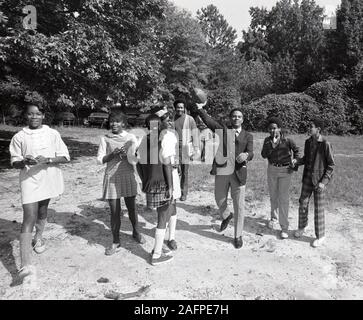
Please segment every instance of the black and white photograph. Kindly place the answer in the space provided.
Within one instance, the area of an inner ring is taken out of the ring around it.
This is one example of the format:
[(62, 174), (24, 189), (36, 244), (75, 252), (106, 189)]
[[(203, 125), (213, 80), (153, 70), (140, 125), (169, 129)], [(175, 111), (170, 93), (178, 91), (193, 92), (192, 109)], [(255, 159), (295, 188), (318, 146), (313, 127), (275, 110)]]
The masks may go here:
[(363, 72), (363, 0), (0, 0), (0, 301), (51, 300), (124, 301), (126, 318), (208, 317), (229, 318), (236, 313), (235, 303), (275, 300), (363, 300)]

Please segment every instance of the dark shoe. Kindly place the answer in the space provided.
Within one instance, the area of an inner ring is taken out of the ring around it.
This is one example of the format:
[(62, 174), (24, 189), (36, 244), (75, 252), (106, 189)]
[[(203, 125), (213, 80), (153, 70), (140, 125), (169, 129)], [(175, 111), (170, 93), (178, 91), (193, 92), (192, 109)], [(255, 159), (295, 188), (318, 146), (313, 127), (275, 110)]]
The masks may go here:
[(180, 199), (180, 201), (186, 201), (187, 200), (187, 196), (186, 195), (182, 195)]
[(238, 249), (242, 248), (243, 244), (243, 242), (242, 237), (237, 237), (239, 238), (235, 238), (234, 241), (234, 245), (236, 249)]
[(175, 240), (169, 240), (171, 241), (167, 241), (167, 246), (172, 250), (177, 250), (177, 244)]
[(136, 242), (140, 244), (145, 244), (146, 242), (146, 241), (142, 234), (138, 233), (133, 233), (132, 237), (133, 237)]
[(230, 221), (233, 217), (233, 216), (232, 212), (227, 218), (222, 221), (220, 228), (220, 232), (224, 231), (227, 227)]
[(173, 256), (170, 255), (168, 256), (162, 254), (159, 258), (153, 258), (152, 256), (151, 261), (151, 263), (153, 266), (168, 262), (172, 260), (173, 260)]

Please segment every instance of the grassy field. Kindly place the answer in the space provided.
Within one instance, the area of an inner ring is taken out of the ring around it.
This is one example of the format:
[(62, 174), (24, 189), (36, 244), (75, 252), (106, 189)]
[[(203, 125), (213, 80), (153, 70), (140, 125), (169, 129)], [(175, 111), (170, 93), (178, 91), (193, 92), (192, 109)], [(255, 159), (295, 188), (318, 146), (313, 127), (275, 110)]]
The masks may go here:
[[(357, 136), (341, 137), (339, 136), (329, 136), (328, 139), (332, 144), (335, 155), (335, 159), (336, 165), (333, 179), (329, 185), (327, 191), (328, 206), (332, 209), (337, 202), (344, 204), (355, 206), (361, 206), (363, 202), (363, 194), (361, 190), (361, 180), (363, 176), (363, 136)], [(267, 163), (260, 155), (263, 140), (266, 136), (266, 133), (253, 133), (254, 139), (254, 158), (250, 163), (248, 169), (248, 181), (247, 187), (249, 191), (246, 199), (262, 201), (264, 197), (268, 197), (267, 179), (267, 175), (266, 171)], [(191, 177), (192, 189), (197, 190), (204, 190), (205, 180), (208, 175), (210, 170), (210, 166), (200, 165), (191, 167)], [(301, 167), (297, 173), (294, 173), (291, 188), (291, 201), (297, 204), (300, 195), (303, 167)], [(291, 135), (303, 152), (304, 142), (308, 136), (304, 135)], [(208, 185), (208, 191), (213, 191), (213, 180), (211, 179)]]
[[(363, 195), (361, 189), (361, 180), (363, 176), (363, 136), (329, 136), (328, 139), (332, 144), (335, 155), (336, 166), (333, 179), (327, 190), (328, 205), (332, 208), (336, 202), (353, 206), (360, 206), (363, 202)], [(91, 157), (96, 155), (98, 146), (99, 136), (108, 132), (104, 129), (73, 127), (55, 127), (61, 134), (69, 149), (72, 159), (76, 160), (80, 157), (86, 156)], [(264, 137), (266, 137), (266, 133), (253, 133), (255, 157), (249, 165), (247, 200), (263, 200), (268, 194), (266, 175), (266, 161), (261, 157), (260, 153)], [(208, 191), (213, 192), (214, 184), (213, 177), (209, 175), (211, 167), (209, 164), (197, 164), (190, 167), (190, 187), (191, 191)], [(20, 127), (13, 127), (0, 125), (0, 170), (9, 168), (9, 155), (7, 145), (13, 134), (21, 129)], [(291, 200), (297, 204), (301, 186), (302, 167), (298, 172), (294, 174), (293, 181), (291, 188)], [(304, 141), (307, 137), (306, 135), (291, 135), (303, 152)]]

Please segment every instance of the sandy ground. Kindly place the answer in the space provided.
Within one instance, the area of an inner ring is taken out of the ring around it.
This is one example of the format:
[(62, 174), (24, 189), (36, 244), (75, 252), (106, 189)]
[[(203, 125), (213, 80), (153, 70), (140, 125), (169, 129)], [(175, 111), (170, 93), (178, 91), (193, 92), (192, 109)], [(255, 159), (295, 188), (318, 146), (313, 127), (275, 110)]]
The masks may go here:
[[(40, 255), (33, 253), (33, 260), (38, 269), (39, 290), (31, 293), (23, 291), (16, 281), (16, 275), (19, 264), (19, 235), (22, 218), (17, 170), (7, 170), (0, 172), (1, 183), (0, 188), (0, 299), (105, 299), (105, 294), (112, 290), (119, 293), (132, 293), (144, 286), (150, 286), (148, 291), (136, 299), (236, 299), (240, 300), (273, 299), (363, 299), (363, 293), (363, 211), (361, 207), (349, 207), (337, 204), (334, 211), (327, 212), (328, 241), (321, 248), (315, 249), (309, 246), (315, 231), (311, 222), (306, 236), (299, 240), (294, 239), (291, 231), (289, 240), (280, 240), (277, 233), (264, 227), (269, 211), (268, 201), (257, 203), (246, 202), (244, 248), (235, 250), (232, 243), (233, 221), (223, 234), (218, 232), (220, 223), (213, 196), (213, 178), (209, 177), (205, 182), (207, 191), (191, 192), (186, 202), (178, 202), (178, 221), (176, 238), (179, 245), (172, 262), (155, 267), (149, 264), (156, 219), (156, 213), (144, 210), (144, 196), (138, 196), (138, 208), (142, 230), (148, 243), (142, 245), (135, 243), (131, 236), (131, 226), (125, 212), (121, 229), (122, 250), (109, 258), (104, 255), (104, 249), (111, 241), (108, 204), (98, 199), (101, 195), (103, 172), (92, 157), (82, 157), (78, 161), (62, 166), (67, 189), (62, 198), (51, 200), (48, 222), (44, 235), (47, 242), (47, 251)], [(297, 226), (297, 204), (291, 204), (291, 229)], [(97, 282), (101, 277), (109, 279), (108, 283)]]

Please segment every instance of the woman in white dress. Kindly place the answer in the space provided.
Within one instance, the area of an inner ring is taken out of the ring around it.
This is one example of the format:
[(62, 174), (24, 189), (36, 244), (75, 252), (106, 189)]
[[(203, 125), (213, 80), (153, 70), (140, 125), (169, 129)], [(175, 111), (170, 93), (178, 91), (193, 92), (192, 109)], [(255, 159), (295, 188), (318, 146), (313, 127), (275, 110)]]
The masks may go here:
[[(45, 243), (42, 238), (42, 234), (46, 223), (48, 205), (51, 198), (57, 197), (63, 193), (64, 189), (63, 177), (60, 169), (56, 164), (68, 162), (70, 159), (68, 150), (57, 131), (42, 124), (45, 114), (44, 109), (36, 105), (32, 104), (27, 106), (25, 115), (29, 125), (13, 136), (10, 145), (11, 163), (13, 167), (20, 170), (20, 182), (21, 198), (23, 209), (23, 220), (20, 237), (20, 245), (21, 267), (19, 273), (20, 279), (23, 279), (23, 285), (36, 280), (36, 269), (31, 263), (31, 258), (32, 246), (36, 253), (41, 253), (45, 251)], [(32, 242), (32, 233), (35, 225), (36, 234)]]

